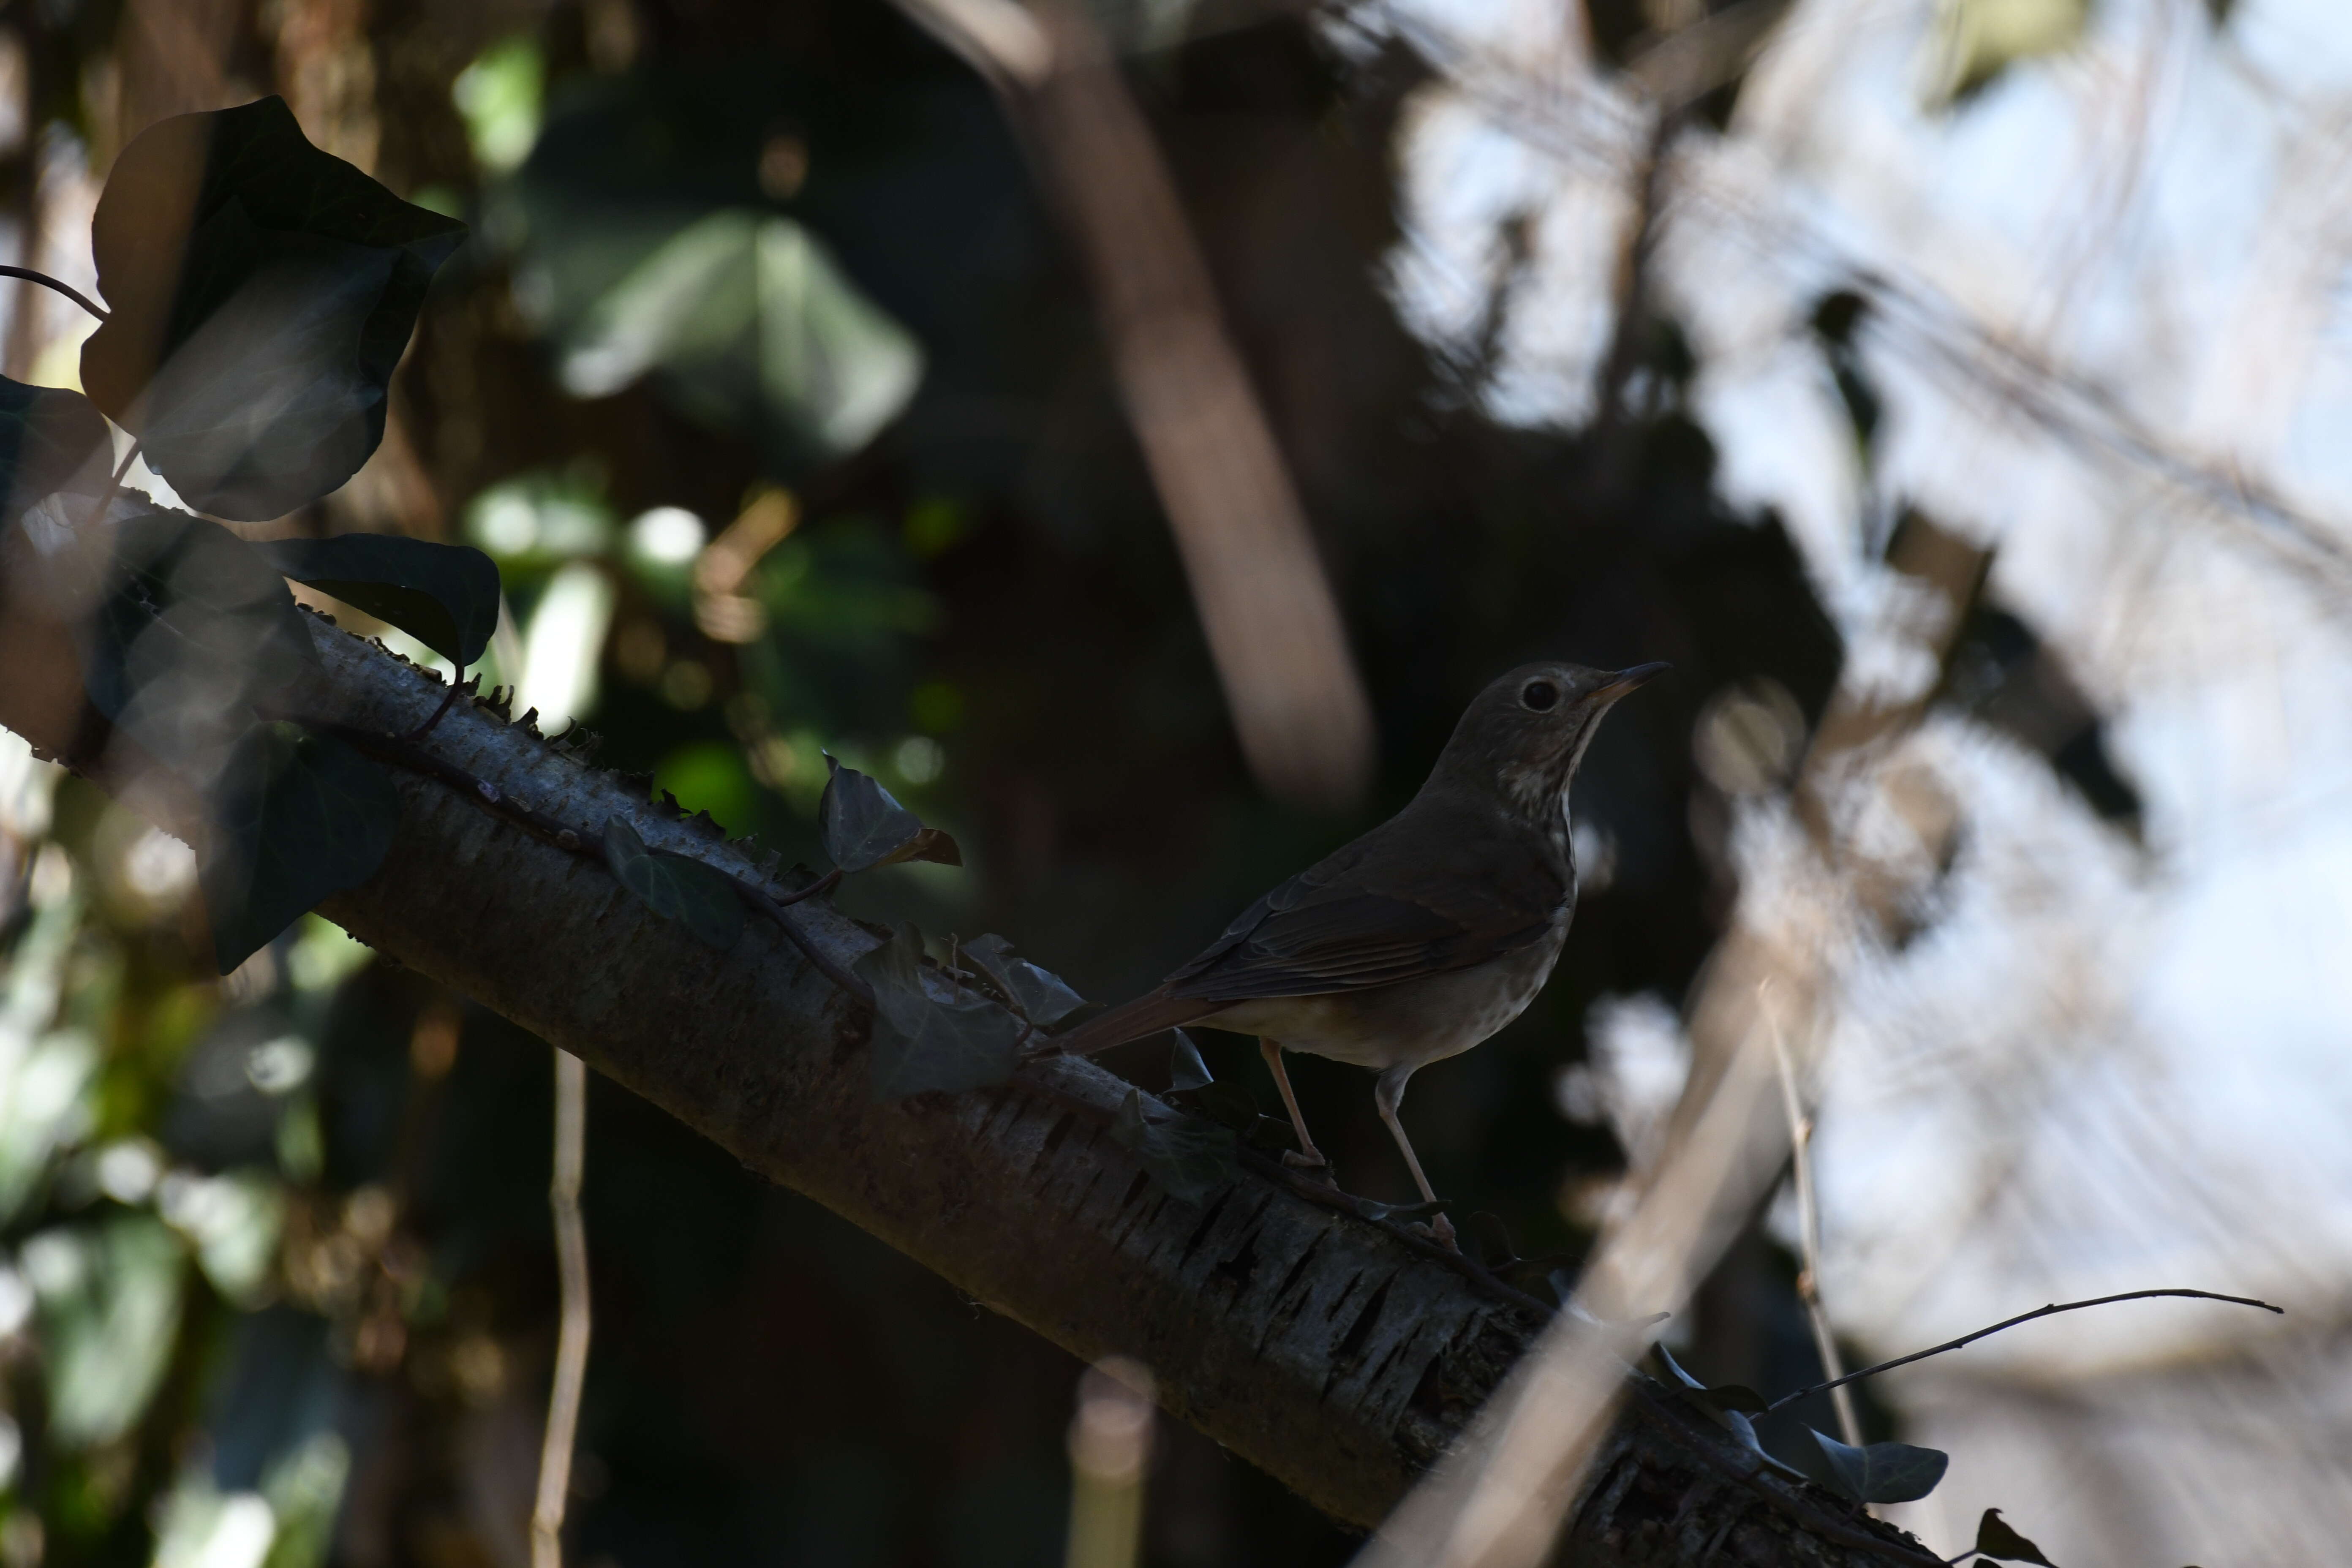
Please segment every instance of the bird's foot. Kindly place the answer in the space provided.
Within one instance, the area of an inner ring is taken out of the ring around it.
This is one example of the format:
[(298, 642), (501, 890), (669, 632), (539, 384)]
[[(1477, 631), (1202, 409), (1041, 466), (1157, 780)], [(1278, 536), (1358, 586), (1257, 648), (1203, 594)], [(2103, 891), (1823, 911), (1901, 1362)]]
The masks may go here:
[(1280, 1157), (1284, 1166), (1336, 1189), (1336, 1180), (1330, 1163), (1318, 1151), (1303, 1153), (1294, 1150), (1284, 1150)]
[(1443, 1213), (1433, 1215), (1429, 1221), (1413, 1223), (1406, 1226), (1409, 1230), (1446, 1248), (1459, 1253), (1460, 1249), (1454, 1226)]

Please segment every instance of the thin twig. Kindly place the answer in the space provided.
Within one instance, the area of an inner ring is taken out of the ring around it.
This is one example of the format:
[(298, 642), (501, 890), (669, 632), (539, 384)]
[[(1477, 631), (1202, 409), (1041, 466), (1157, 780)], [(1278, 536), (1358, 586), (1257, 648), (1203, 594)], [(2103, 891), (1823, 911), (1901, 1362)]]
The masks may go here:
[(1799, 1390), (1773, 1402), (1767, 1409), (1774, 1411), (1794, 1402), (1889, 1370), (1963, 1347), (1997, 1332), (2053, 1314), (2127, 1300), (2158, 1298), (2197, 1299), (2249, 1306), (2284, 1316), (2284, 1309), (2263, 1300), (2183, 1288), (2146, 1289), (2064, 1303), (2049, 1304), (1936, 1346), (1864, 1368), (1835, 1379)]
[(872, 987), (820, 951), (790, 916), (782, 902), (742, 879), (734, 879), (739, 895), (768, 915), (820, 973), (836, 986), (872, 1006), (876, 998)]
[(532, 1521), (532, 1568), (562, 1568), (562, 1537), (591, 1331), (590, 1286), (586, 1244), (579, 1201), (583, 1172), (586, 1110), (586, 1068), (581, 1059), (559, 1048), (554, 1049), (555, 1079), (554, 1157), (550, 1195), (554, 1222), (561, 1287), (561, 1313), (555, 1367)]
[(43, 285), (71, 300), (101, 321), (110, 320), (110, 313), (88, 297), (58, 279), (33, 269), (14, 266), (0, 266), (0, 277), (14, 278)]
[(1850, 1390), (1834, 1381), (1843, 1377), (1842, 1359), (1819, 1294), (1821, 1258), (1819, 1209), (1811, 1174), (1810, 1156), (1811, 1120), (1801, 1105), (1793, 1068), (1767, 980), (1759, 989), (1759, 1005), (1766, 1016), (1769, 1034), (1778, 1066), (1782, 1097), (1790, 1129), (1794, 1184), (1798, 1206), (1801, 1268), (1797, 1285), (1822, 1369), (1832, 1381), (1831, 1396), (1842, 1439), (1850, 1446), (1862, 1447), (1864, 1439)]

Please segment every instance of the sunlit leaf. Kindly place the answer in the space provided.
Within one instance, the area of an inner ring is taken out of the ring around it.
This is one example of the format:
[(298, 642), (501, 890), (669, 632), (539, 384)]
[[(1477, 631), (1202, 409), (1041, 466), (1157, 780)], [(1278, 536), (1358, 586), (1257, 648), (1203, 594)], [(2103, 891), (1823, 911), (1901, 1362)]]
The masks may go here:
[(111, 445), (106, 421), (92, 404), (79, 393), (55, 388), (27, 385), (0, 377), (0, 522), (14, 518), (37, 500), (68, 489), (95, 499), (106, 489), (110, 477)]
[(434, 273), (464, 237), (464, 225), (402, 201), (359, 170), (310, 144), (281, 98), (268, 98), (236, 108), (166, 119), (142, 132), (117, 156), (91, 225), (100, 288), (112, 313), (82, 348), (82, 380), (95, 404), (144, 441), (149, 463), (194, 507), (240, 521), (275, 518), (341, 486), (373, 451), (383, 435), (386, 391)]
[(609, 816), (602, 837), (607, 866), (624, 887), (656, 914), (684, 925), (698, 940), (722, 952), (732, 947), (740, 935), (745, 919), (741, 902), (730, 877), (690, 857), (648, 849), (635, 831), (619, 816)]
[(1938, 1450), (1893, 1442), (1876, 1443), (1859, 1447), (1850, 1446), (1815, 1430), (1811, 1433), (1827, 1462), (1831, 1488), (1854, 1501), (1865, 1503), (1891, 1503), (1915, 1500), (1928, 1495), (1944, 1477), (1949, 1457)]
[(1237, 1178), (1236, 1141), (1232, 1130), (1196, 1117), (1176, 1116), (1156, 1123), (1146, 1117), (1139, 1090), (1129, 1089), (1109, 1131), (1114, 1140), (1135, 1153), (1146, 1169), (1170, 1194), (1188, 1203), (1199, 1204)]
[(1988, 1508), (1982, 1514), (1973, 1551), (1983, 1555), (2007, 1561), (2041, 1564), (2042, 1568), (2056, 1568), (2035, 1543), (2009, 1526), (2000, 1517), (2001, 1510)]
[(922, 937), (915, 927), (907, 924), (889, 941), (861, 957), (851, 966), (875, 991), (876, 1023), (872, 1046), (872, 1087), (876, 1099), (887, 1100), (922, 1092), (957, 1093), (1008, 1081), (1019, 1058), (1022, 1022), (1010, 1013), (978, 997), (961, 994), (949, 1002), (931, 997), (923, 985)]
[(401, 797), (385, 770), (342, 742), (285, 722), (257, 725), (236, 748), (213, 797), (214, 820), (198, 858), (199, 879), (220, 973), (227, 973), (329, 895), (365, 881), (382, 863), (398, 824)]
[(963, 950), (1017, 1013), (1040, 1028), (1051, 1028), (1088, 1004), (1056, 975), (1013, 954), (1009, 942), (1002, 936), (988, 933), (965, 945)]
[(351, 533), (322, 539), (294, 539), (257, 542), (252, 546), (275, 571), (332, 595), (408, 633), (462, 668), (479, 660), (497, 626), (500, 583), (497, 566), (479, 550), (391, 535)]
[(826, 853), (844, 872), (856, 872), (889, 863), (911, 847), (925, 829), (919, 818), (898, 802), (878, 782), (858, 770), (845, 767), (828, 754), (829, 778), (819, 805), (819, 826)]

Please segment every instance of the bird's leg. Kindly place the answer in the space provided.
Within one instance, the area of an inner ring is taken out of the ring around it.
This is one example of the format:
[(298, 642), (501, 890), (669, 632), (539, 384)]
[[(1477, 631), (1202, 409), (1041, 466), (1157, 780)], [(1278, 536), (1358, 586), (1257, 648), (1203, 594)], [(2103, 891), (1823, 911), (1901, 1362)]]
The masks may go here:
[[(1434, 1203), (1438, 1201), (1397, 1114), (1402, 1096), (1413, 1069), (1412, 1066), (1397, 1066), (1381, 1074), (1375, 1085), (1375, 1106), (1400, 1149), (1424, 1203)], [(1429, 1231), (1440, 1244), (1458, 1251), (1455, 1233), (1447, 1217), (1441, 1211), (1430, 1216)]]
[(1260, 1037), (1261, 1052), (1271, 1070), (1281, 1097), (1292, 1121), (1300, 1147), (1297, 1152), (1284, 1152), (1284, 1164), (1303, 1168), (1329, 1170), (1329, 1163), (1316, 1146), (1307, 1129), (1283, 1061), (1281, 1044), (1271, 1038)]

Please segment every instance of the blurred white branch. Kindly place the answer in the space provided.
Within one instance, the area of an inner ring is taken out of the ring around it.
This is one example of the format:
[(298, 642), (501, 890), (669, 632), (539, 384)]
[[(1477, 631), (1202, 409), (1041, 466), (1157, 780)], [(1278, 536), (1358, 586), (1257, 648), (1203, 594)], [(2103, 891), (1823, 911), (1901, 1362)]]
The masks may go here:
[(586, 1108), (586, 1069), (583, 1060), (559, 1047), (552, 1049), (555, 1071), (554, 1157), (551, 1191), (560, 1274), (561, 1303), (557, 1352), (532, 1522), (532, 1568), (562, 1568), (562, 1534), (568, 1500), (574, 1445), (591, 1336), (590, 1285), (585, 1236), (579, 1201), (583, 1173)]

